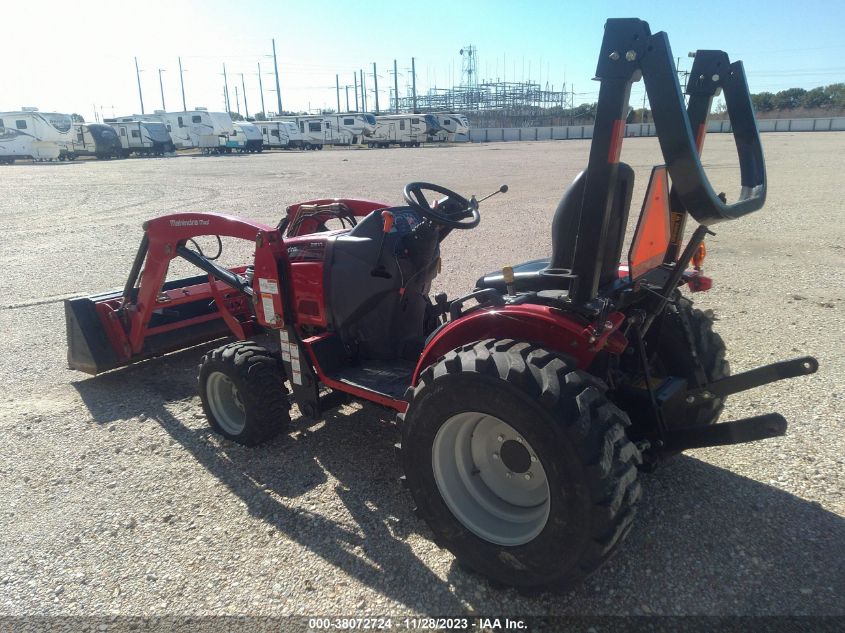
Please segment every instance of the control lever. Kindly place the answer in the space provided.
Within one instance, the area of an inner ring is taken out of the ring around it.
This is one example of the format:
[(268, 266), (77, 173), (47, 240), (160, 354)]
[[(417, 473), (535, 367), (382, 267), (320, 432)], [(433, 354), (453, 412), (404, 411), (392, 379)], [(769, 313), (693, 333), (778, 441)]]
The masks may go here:
[(435, 301), (438, 308), (438, 316), (441, 317), (442, 322), (446, 322), (447, 318), (446, 316), (449, 310), (448, 305), (448, 299), (446, 293), (439, 293), (435, 295)]
[(475, 201), (477, 204), (486, 200), (500, 193), (505, 193), (509, 190), (508, 185), (503, 184), (499, 189), (476, 201), (474, 194), (472, 197), (472, 201)]
[(383, 225), (381, 237), (381, 241), (374, 267), (371, 272), (371, 276), (380, 277), (387, 279), (393, 277), (386, 269), (384, 265), (381, 261), (386, 235), (390, 232), (394, 224), (395, 217), (394, 214), (387, 210), (383, 210), (381, 214)]

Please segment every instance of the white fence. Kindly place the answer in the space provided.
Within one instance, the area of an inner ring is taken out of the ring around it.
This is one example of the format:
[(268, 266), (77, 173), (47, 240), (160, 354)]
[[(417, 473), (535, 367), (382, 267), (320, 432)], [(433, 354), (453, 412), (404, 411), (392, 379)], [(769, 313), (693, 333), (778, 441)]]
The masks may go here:
[[(550, 140), (592, 139), (593, 125), (576, 126), (535, 127), (525, 128), (473, 128), (469, 130), (469, 141), (476, 142), (525, 141)], [(845, 131), (845, 117), (835, 117), (833, 118), (784, 119), (758, 119), (759, 132)], [(626, 137), (656, 136), (656, 129), (653, 123), (626, 124)], [(708, 125), (708, 133), (731, 132), (730, 120), (709, 120)]]

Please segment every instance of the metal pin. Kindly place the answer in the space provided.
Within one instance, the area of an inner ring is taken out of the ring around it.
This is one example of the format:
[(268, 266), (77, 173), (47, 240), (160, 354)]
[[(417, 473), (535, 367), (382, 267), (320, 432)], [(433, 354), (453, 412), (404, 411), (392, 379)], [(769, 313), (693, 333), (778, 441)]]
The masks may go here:
[(637, 59), (637, 55), (636, 51), (632, 50), (630, 50), (626, 52), (626, 60), (630, 62), (632, 62), (636, 60)]
[(619, 53), (617, 51), (613, 51), (609, 56), (609, 58), (613, 61), (617, 61), (620, 57)]
[(497, 439), (500, 443), (504, 441), (504, 436), (500, 434), (501, 435), (498, 435)]
[(492, 454), (492, 458), (495, 460), (498, 460), (499, 458), (499, 453), (495, 452)]
[(525, 473), (524, 478), (526, 480), (531, 480), (533, 476), (533, 475), (530, 471)]

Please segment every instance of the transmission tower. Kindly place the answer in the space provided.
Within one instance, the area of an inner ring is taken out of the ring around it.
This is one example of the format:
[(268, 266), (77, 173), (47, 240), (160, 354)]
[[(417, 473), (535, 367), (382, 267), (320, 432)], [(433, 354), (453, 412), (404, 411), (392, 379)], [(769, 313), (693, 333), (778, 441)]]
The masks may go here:
[(477, 50), (475, 46), (470, 44), (461, 49), (460, 53), (462, 57), (462, 71), (461, 84), (471, 89), (477, 89), (478, 85), (477, 66)]

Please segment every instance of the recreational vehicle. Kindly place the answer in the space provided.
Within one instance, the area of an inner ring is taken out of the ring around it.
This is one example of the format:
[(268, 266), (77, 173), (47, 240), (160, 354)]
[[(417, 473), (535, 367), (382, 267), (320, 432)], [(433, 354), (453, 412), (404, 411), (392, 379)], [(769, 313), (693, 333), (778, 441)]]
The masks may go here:
[(137, 117), (121, 117), (114, 119), (104, 119), (105, 123), (115, 130), (121, 145), (121, 152), (124, 157), (134, 154), (145, 156), (153, 155), (158, 156), (175, 152), (175, 146), (165, 124), (158, 120), (143, 120)]
[(234, 122), (235, 132), (233, 136), (235, 140), (243, 142), (243, 147), (238, 150), (242, 152), (254, 153), (263, 151), (263, 138), (261, 130), (253, 123), (244, 121)]
[(298, 146), (298, 142), (302, 140), (302, 136), (297, 125), (292, 121), (256, 121), (255, 124), (259, 129), (262, 135), (263, 143), (263, 148), (278, 149), (286, 149)]
[(417, 147), (442, 129), (435, 116), (431, 114), (400, 114), (396, 115), (386, 115), (376, 117), (376, 129), (372, 136), (365, 141), (369, 147), (387, 147), (391, 145), (398, 145), (402, 147)]
[(301, 138), (291, 142), (291, 145), (308, 149), (321, 149), (325, 145), (349, 145), (358, 144), (373, 134), (376, 126), (376, 120), (373, 115), (366, 113), (350, 113), (338, 115), (322, 115), (278, 116), (273, 118), (274, 121), (291, 121), (298, 127)]
[(374, 133), (376, 126), (376, 119), (374, 115), (367, 113), (345, 113), (347, 114), (329, 115), (324, 117), (335, 125), (335, 127), (339, 132), (342, 140), (342, 144), (358, 144), (364, 141)]
[(205, 153), (230, 153), (235, 149), (242, 148), (244, 143), (238, 143), (234, 136), (234, 126), (229, 114), (221, 112), (210, 112), (203, 108), (198, 108), (190, 111), (168, 112), (157, 110), (152, 114), (142, 115), (132, 115), (136, 119), (144, 119), (160, 121), (165, 125), (177, 149), (186, 149), (199, 148)]
[(469, 125), (467, 117), (463, 114), (451, 113), (433, 113), (441, 129), (432, 135), (430, 140), (437, 142), (454, 142), (458, 136), (466, 136), (469, 132)]
[(60, 160), (64, 157), (70, 160), (74, 160), (79, 156), (94, 156), (99, 159), (107, 159), (121, 157), (123, 154), (120, 140), (115, 130), (110, 125), (95, 123), (74, 123), (74, 135), (71, 146), (66, 155), (61, 155)]
[(0, 162), (11, 163), (20, 158), (30, 158), (34, 160), (54, 160), (67, 153), (72, 142), (73, 130), (72, 119), (70, 115), (57, 113), (39, 112), (37, 108), (26, 108), (19, 111), (0, 112)]

